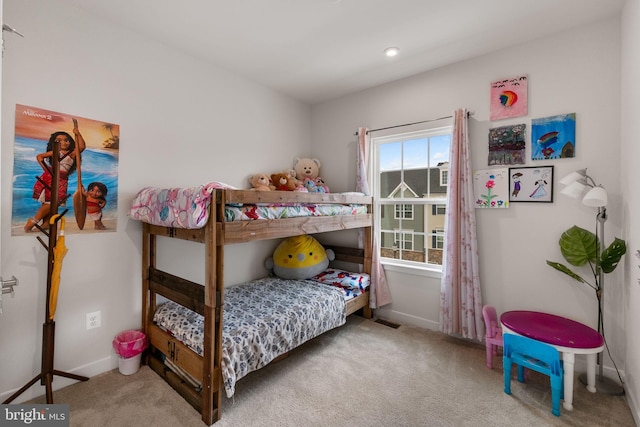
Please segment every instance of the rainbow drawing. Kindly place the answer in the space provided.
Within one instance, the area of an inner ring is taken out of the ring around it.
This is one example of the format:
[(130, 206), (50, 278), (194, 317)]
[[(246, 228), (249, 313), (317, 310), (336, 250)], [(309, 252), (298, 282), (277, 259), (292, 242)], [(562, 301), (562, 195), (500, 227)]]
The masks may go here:
[(537, 143), (543, 147), (547, 147), (558, 141), (558, 136), (559, 132), (555, 131), (551, 131), (553, 132), (548, 132), (543, 135), (538, 139), (537, 138)]
[(518, 97), (516, 93), (512, 91), (503, 91), (500, 95), (500, 103), (505, 107), (510, 107), (514, 105), (517, 101)]

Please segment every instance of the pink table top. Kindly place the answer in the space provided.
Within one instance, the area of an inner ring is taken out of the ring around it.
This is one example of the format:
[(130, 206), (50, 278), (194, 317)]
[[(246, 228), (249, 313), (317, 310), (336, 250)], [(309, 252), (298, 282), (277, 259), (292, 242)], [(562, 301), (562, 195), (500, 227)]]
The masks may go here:
[(559, 316), (546, 313), (531, 311), (510, 311), (502, 314), (500, 318), (501, 323), (510, 330), (519, 334), (539, 341), (564, 347), (586, 349), (599, 347), (603, 345), (603, 339), (602, 335), (590, 327), (576, 321)]

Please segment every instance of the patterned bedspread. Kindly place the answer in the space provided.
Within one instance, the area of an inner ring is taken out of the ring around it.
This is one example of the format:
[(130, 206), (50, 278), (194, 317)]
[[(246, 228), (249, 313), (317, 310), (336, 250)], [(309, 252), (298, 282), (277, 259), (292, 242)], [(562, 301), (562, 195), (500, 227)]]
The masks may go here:
[[(274, 358), (331, 329), (344, 324), (346, 320), (346, 308), (344, 295), (340, 289), (308, 280), (288, 280), (270, 277), (226, 288), (224, 296), (222, 374), (227, 397), (233, 397), (236, 382), (250, 372), (257, 370), (271, 362)], [(199, 354), (203, 355), (203, 317), (173, 302), (160, 305), (154, 316), (154, 321)]]
[(207, 223), (212, 191), (217, 188), (234, 188), (226, 184), (214, 181), (197, 187), (181, 188), (171, 188), (163, 189), (151, 187), (144, 188), (138, 192), (132, 201), (129, 211), (129, 216), (136, 220), (140, 220), (153, 225), (190, 229), (201, 228)]
[[(208, 219), (212, 191), (217, 188), (235, 189), (224, 183), (214, 181), (201, 186), (185, 188), (168, 188), (164, 189), (152, 187), (144, 188), (138, 192), (132, 201), (128, 215), (134, 219), (143, 221), (153, 225), (191, 229), (204, 227)], [(225, 221), (240, 221), (260, 219), (276, 219), (297, 217), (320, 216), (353, 215), (367, 213), (367, 207), (363, 205), (319, 204), (297, 204), (291, 205), (273, 204), (226, 205), (225, 210)]]
[(225, 220), (229, 222), (260, 219), (276, 219), (297, 217), (320, 216), (354, 215), (367, 213), (367, 207), (364, 205), (319, 204), (299, 204), (291, 205), (269, 204), (261, 205), (247, 205), (237, 206), (229, 205), (225, 206)]

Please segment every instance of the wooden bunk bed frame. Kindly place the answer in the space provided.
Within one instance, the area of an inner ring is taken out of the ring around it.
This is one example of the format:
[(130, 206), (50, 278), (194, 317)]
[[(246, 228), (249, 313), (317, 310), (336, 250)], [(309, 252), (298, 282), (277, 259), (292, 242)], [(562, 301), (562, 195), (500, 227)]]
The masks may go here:
[[(221, 371), (222, 349), (222, 321), (224, 281), (224, 245), (255, 240), (283, 238), (299, 235), (360, 228), (364, 230), (364, 249), (331, 247), (336, 254), (336, 260), (361, 264), (365, 273), (371, 274), (373, 216), (372, 197), (346, 194), (333, 194), (215, 189), (212, 194), (209, 220), (202, 229), (183, 229), (159, 226), (143, 223), (142, 270), (142, 326), (150, 344), (143, 360), (201, 413), (203, 421), (209, 426), (220, 419), (222, 399), (224, 390)], [(367, 214), (226, 222), (224, 210), (226, 204), (252, 204), (257, 203), (367, 204)], [(204, 244), (205, 258), (205, 271), (204, 286), (159, 270), (156, 266), (156, 248), (158, 236), (177, 238)], [(204, 343), (204, 355), (200, 356), (156, 325), (152, 320), (157, 306), (156, 295), (167, 298), (202, 315), (204, 319)], [(368, 289), (364, 294), (347, 301), (347, 316), (361, 309), (364, 317), (371, 318)], [(202, 384), (200, 392), (163, 364), (163, 356), (198, 380)]]

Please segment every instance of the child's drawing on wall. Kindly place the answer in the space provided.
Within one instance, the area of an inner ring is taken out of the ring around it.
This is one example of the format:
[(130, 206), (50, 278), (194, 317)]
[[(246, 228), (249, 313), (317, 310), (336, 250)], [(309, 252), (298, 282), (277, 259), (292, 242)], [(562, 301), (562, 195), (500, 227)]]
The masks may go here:
[(553, 202), (553, 166), (544, 166), (542, 167), (523, 167), (509, 168), (509, 201), (514, 202)]
[(475, 206), (478, 208), (507, 208), (509, 204), (508, 199), (508, 169), (489, 169), (485, 170), (474, 171), (474, 184)]
[(507, 126), (491, 129), (489, 130), (488, 151), (488, 166), (499, 165), (512, 165), (525, 163), (525, 155), (526, 141), (525, 136), (526, 124), (519, 124), (517, 125)]
[(575, 128), (576, 122), (576, 114), (573, 113), (543, 118), (532, 119), (531, 130), (532, 147), (531, 152), (532, 160), (543, 160), (575, 157), (576, 132)]
[(512, 78), (502, 79), (495, 81), (490, 84), (490, 120), (496, 120), (515, 117), (526, 116), (528, 111), (527, 104), (528, 103), (527, 96), (528, 78), (526, 74)]

